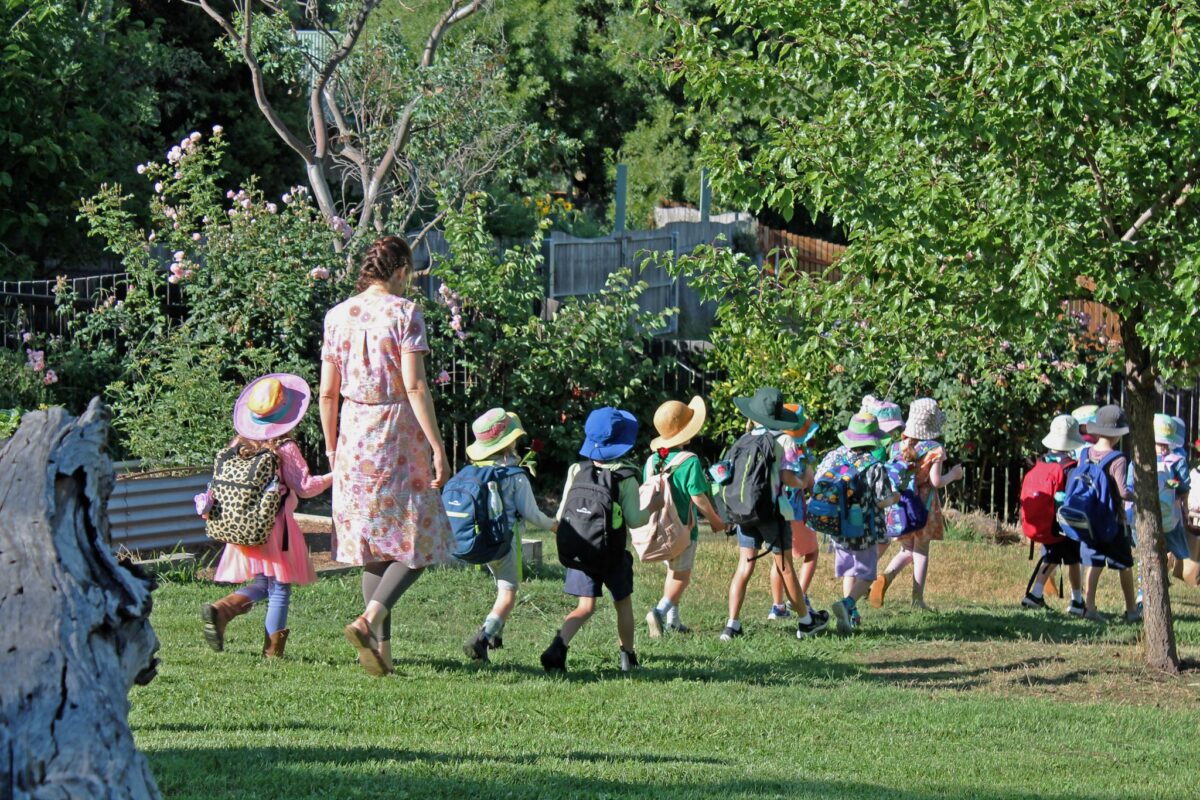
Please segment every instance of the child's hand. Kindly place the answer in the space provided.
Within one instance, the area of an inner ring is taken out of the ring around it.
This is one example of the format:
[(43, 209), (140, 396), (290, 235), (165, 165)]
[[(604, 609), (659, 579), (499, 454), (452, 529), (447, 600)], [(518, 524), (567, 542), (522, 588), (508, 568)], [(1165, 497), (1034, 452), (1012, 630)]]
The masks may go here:
[(551, 527), (551, 532), (556, 534), (559, 528), (560, 524), (558, 520), (554, 520), (554, 521)]
[(710, 525), (714, 533), (723, 533), (727, 531), (729, 525), (723, 520), (719, 518), (715, 520), (710, 520)]
[(950, 469), (945, 476), (946, 482), (951, 482), (959, 480), (964, 477), (964, 471), (962, 465), (960, 464)]

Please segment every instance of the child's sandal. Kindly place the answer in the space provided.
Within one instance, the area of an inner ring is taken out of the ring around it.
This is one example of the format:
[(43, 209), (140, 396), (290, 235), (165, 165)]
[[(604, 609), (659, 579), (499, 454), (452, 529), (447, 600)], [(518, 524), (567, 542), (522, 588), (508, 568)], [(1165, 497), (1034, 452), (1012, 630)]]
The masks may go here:
[(359, 663), (367, 673), (375, 677), (384, 677), (391, 671), (379, 650), (374, 636), (371, 632), (369, 625), (362, 615), (344, 628), (344, 635), (347, 640), (358, 652)]

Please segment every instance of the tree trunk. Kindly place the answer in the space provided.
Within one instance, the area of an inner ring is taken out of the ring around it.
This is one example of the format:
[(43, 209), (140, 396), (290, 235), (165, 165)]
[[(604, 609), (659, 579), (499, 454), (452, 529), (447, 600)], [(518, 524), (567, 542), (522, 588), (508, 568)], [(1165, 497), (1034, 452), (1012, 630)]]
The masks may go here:
[(1151, 668), (1173, 674), (1179, 673), (1179, 659), (1176, 644), (1167, 581), (1165, 538), (1158, 497), (1157, 456), (1153, 435), (1153, 420), (1158, 398), (1151, 358), (1136, 329), (1137, 317), (1122, 316), (1121, 330), (1125, 353), (1125, 387), (1134, 469), (1135, 509), (1134, 520), (1138, 543), (1136, 553), (1140, 567), (1144, 600), (1144, 643), (1146, 664)]
[(144, 756), (137, 751), (127, 723), (129, 688), (154, 678), (158, 641), (149, 623), (152, 583), (133, 568), (117, 562), (112, 553), (106, 507), (114, 482), (113, 464), (105, 452), (109, 428), (109, 410), (96, 399), (77, 421), (58, 408), (27, 415), (15, 436), (0, 449), (0, 646), (3, 680), (0, 690), (0, 798), (158, 798), (159, 793)]

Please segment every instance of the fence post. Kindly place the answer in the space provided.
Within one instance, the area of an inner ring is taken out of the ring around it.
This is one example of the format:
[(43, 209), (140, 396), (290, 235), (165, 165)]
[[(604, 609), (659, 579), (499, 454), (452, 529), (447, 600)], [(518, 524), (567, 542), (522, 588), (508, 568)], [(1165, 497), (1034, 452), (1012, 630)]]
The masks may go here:
[(627, 164), (618, 164), (616, 168), (616, 178), (614, 220), (613, 235), (616, 236), (624, 233), (625, 229), (627, 182)]
[(700, 175), (700, 202), (699, 206), (700, 222), (705, 223), (710, 222), (711, 202), (711, 187), (708, 178), (708, 172), (707, 168), (702, 168)]

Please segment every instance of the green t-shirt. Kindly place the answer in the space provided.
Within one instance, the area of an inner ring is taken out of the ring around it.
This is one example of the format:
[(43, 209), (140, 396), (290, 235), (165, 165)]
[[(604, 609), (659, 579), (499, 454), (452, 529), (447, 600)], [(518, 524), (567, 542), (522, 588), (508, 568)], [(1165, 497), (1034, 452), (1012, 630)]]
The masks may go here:
[[(670, 484), (673, 501), (680, 516), (685, 523), (691, 518), (691, 540), (698, 539), (698, 527), (699, 511), (693, 506), (692, 497), (698, 495), (709, 495), (711, 486), (699, 457), (694, 456), (686, 460), (672, 471), (670, 478)], [(654, 470), (657, 470), (661, 461), (657, 453), (653, 453), (647, 463), (643, 472), (643, 480), (648, 479)], [(680, 451), (669, 451), (667, 457), (668, 462)]]

